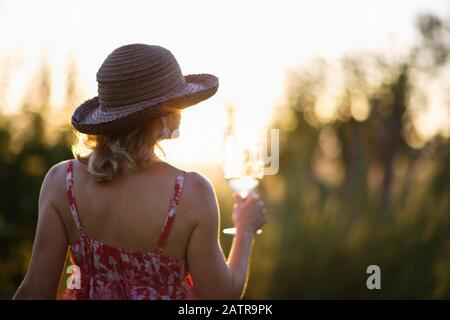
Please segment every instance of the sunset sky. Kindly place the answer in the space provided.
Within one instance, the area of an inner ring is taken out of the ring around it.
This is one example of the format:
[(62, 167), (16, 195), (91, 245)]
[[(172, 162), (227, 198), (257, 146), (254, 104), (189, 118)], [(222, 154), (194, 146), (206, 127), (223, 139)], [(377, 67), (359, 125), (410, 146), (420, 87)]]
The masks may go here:
[[(415, 41), (414, 19), (418, 13), (430, 12), (449, 17), (450, 2), (442, 0), (422, 0), (400, 1), (385, 0), (301, 1), (117, 1), (34, 1), (0, 0), (0, 56), (8, 55), (16, 57), (18, 65), (11, 82), (5, 111), (14, 112), (38, 62), (47, 53), (55, 86), (53, 97), (54, 105), (60, 103), (68, 57), (73, 56), (77, 60), (84, 99), (96, 95), (95, 73), (108, 54), (119, 45), (138, 42), (161, 45), (171, 50), (179, 62), (184, 74), (195, 73), (213, 73), (221, 79), (219, 93), (199, 106), (186, 110), (182, 123), (180, 140), (168, 143), (169, 157), (173, 157), (170, 150), (179, 150), (176, 157), (180, 158), (180, 148), (196, 149), (186, 142), (198, 141), (194, 137), (205, 137), (211, 148), (209, 154), (217, 151), (216, 139), (220, 139), (225, 124), (226, 116), (223, 106), (227, 103), (234, 103), (237, 108), (236, 121), (240, 127), (260, 129), (268, 124), (276, 101), (282, 96), (285, 72), (288, 67), (307, 62), (315, 55), (334, 59), (351, 50), (361, 49), (402, 51)], [(425, 135), (450, 123), (447, 106), (438, 99), (421, 121)], [(193, 161), (185, 156), (184, 161)]]

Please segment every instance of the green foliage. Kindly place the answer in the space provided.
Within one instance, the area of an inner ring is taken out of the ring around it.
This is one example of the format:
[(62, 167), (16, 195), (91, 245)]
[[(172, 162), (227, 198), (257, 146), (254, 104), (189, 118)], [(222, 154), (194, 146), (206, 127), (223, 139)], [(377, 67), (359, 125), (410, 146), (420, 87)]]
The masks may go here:
[(44, 177), (49, 168), (62, 160), (71, 158), (70, 141), (71, 132), (67, 130), (51, 130), (48, 122), (56, 119), (49, 109), (50, 101), (49, 72), (48, 67), (44, 64), (38, 75), (37, 85), (27, 93), (20, 116), (0, 114), (0, 244), (0, 298), (10, 298), (13, 294), (22, 280), (28, 266), (38, 214), (38, 200), (40, 187)]
[[(417, 136), (410, 113), (411, 94), (426, 88), (417, 88), (412, 80), (417, 68), (420, 50), (415, 47), (413, 55), (394, 60), (384, 57), (376, 57), (372, 64), (381, 76), (379, 83), (368, 85), (370, 56), (359, 55), (343, 61), (341, 70), (343, 79), (348, 80), (342, 90), (342, 99), (338, 100), (338, 113), (333, 121), (321, 121), (315, 112), (322, 95), (326, 94), (326, 80), (333, 71), (322, 61), (291, 73), (288, 84), (288, 102), (276, 123), (281, 129), (280, 171), (277, 176), (264, 177), (262, 190), (273, 217), (267, 233), (258, 240), (272, 261), (264, 274), (258, 269), (248, 289), (247, 298), (291, 299), (304, 298), (450, 298), (450, 144), (448, 138), (439, 135), (428, 141), (420, 148), (410, 147), (411, 135)], [(428, 47), (442, 50), (443, 46), (436, 44), (438, 31), (428, 31), (444, 24), (429, 18), (421, 22), (424, 38), (432, 34), (434, 38), (424, 41)], [(366, 286), (366, 267), (377, 264), (381, 269), (381, 290), (369, 290)], [(352, 115), (352, 110), (362, 103), (369, 106), (369, 115), (358, 122)], [(437, 52), (436, 68), (445, 66), (443, 52)], [(269, 277), (263, 285), (258, 277)], [(354, 94), (362, 96), (359, 100), (353, 99)], [(255, 261), (252, 268), (259, 268), (259, 263)]]

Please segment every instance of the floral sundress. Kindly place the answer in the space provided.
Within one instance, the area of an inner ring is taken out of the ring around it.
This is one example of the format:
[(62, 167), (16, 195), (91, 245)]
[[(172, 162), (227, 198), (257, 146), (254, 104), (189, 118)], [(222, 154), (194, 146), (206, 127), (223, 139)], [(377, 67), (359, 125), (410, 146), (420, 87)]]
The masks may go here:
[(65, 289), (60, 299), (142, 299), (159, 300), (182, 299), (194, 299), (194, 285), (185, 260), (162, 254), (163, 247), (167, 239), (176, 215), (176, 208), (180, 199), (186, 172), (180, 171), (177, 175), (167, 215), (160, 234), (157, 250), (148, 252), (143, 252), (121, 249), (91, 238), (84, 232), (78, 212), (73, 187), (74, 179), (73, 159), (68, 161), (66, 172), (66, 190), (71, 213), (77, 228), (80, 232), (80, 237), (70, 247), (70, 259), (73, 265), (71, 279), (78, 279), (78, 282), (73, 280), (73, 285)]

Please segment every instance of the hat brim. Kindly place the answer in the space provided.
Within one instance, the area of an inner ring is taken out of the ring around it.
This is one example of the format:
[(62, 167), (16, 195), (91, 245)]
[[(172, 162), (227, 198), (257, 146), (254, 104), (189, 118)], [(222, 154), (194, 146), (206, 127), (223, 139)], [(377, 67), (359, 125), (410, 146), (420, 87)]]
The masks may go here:
[(216, 76), (208, 74), (185, 75), (186, 87), (171, 93), (164, 96), (121, 107), (110, 108), (106, 110), (102, 108), (99, 102), (98, 96), (90, 99), (81, 104), (75, 111), (71, 120), (73, 127), (80, 132), (88, 134), (111, 134), (123, 132), (137, 127), (144, 122), (150, 119), (164, 116), (173, 111), (173, 108), (182, 109), (196, 104), (214, 95), (217, 91), (219, 82)]

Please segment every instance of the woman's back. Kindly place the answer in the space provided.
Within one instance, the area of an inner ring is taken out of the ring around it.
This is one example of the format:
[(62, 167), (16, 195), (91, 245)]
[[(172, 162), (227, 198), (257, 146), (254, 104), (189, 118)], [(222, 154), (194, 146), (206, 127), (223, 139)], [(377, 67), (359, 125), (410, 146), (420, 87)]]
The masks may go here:
[[(126, 174), (110, 184), (97, 184), (85, 173), (81, 163), (72, 160), (67, 163), (66, 184), (68, 203), (64, 221), (70, 234), (71, 252), (72, 263), (78, 266), (80, 274), (81, 286), (77, 288), (67, 289), (63, 295), (63, 299), (115, 299), (194, 299), (192, 278), (187, 268), (185, 255), (189, 237), (194, 225), (193, 219), (180, 204), (186, 173), (163, 163), (158, 163), (136, 174)], [(185, 216), (181, 220), (179, 216), (184, 212)]]
[[(111, 183), (101, 184), (95, 182), (85, 171), (85, 166), (78, 161), (74, 161), (74, 192), (80, 217), (82, 221), (85, 232), (93, 238), (118, 247), (140, 251), (150, 251), (155, 249), (160, 232), (166, 217), (176, 178), (179, 170), (163, 162), (156, 163), (138, 173), (132, 173), (128, 172), (115, 178)], [(186, 182), (177, 210), (177, 222), (173, 224), (170, 237), (164, 247), (164, 253), (184, 260), (189, 236), (194, 226), (194, 218), (190, 212), (189, 203), (189, 173), (186, 173)], [(61, 207), (64, 223), (69, 231), (69, 237), (71, 244), (78, 238), (79, 234), (73, 221), (66, 199), (62, 200)]]

